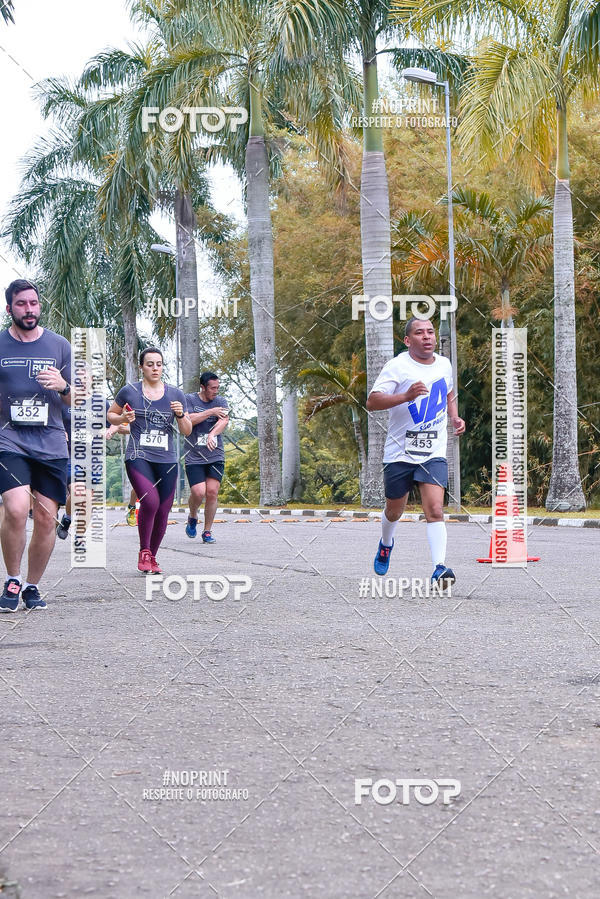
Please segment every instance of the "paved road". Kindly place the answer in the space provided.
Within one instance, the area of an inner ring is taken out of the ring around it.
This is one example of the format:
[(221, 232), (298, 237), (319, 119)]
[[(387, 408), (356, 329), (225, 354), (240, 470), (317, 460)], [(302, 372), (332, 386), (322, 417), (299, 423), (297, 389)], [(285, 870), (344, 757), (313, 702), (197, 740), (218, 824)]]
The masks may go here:
[[(253, 590), (239, 599), (168, 601), (160, 592), (147, 602), (145, 579), (135, 571), (136, 532), (122, 525), (111, 528), (109, 542), (110, 571), (69, 572), (69, 546), (58, 544), (44, 585), (50, 588), (48, 613), (0, 617), (3, 686), (0, 833), (0, 877), (17, 885), (2, 893), (32, 899), (70, 897), (274, 897), (444, 897), (596, 897), (599, 877), (600, 627), (596, 530), (534, 528), (529, 543), (543, 561), (527, 570), (496, 570), (473, 561), (489, 547), (489, 528), (463, 522), (449, 525), (449, 558), (460, 578), (451, 597), (359, 596), (359, 579), (368, 575), (378, 536), (377, 522), (238, 522), (235, 515), (214, 529), (219, 543), (211, 547), (186, 539), (180, 514), (159, 556), (166, 573), (248, 575)], [(355, 805), (355, 779), (460, 779), (461, 793), (447, 804), (400, 803), (378, 804), (369, 795)], [(389, 576), (419, 578), (431, 573), (423, 523), (400, 524)], [(195, 798), (204, 782), (227, 781), (228, 798)], [(162, 800), (151, 792), (196, 777), (193, 786)]]

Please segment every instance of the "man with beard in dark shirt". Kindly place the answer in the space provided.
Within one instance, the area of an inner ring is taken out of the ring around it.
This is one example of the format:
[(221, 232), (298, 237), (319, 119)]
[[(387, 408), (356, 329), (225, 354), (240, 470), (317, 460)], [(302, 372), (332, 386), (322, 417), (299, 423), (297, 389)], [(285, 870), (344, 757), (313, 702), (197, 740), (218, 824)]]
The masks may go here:
[[(8, 312), (12, 319), (11, 327), (0, 333), (0, 486), (5, 512), (0, 535), (7, 578), (0, 600), (0, 611), (13, 612), (17, 610), (21, 594), (27, 610), (45, 609), (47, 605), (37, 588), (54, 548), (58, 507), (65, 502), (68, 452), (61, 412), (63, 404), (71, 405), (70, 389), (71, 347), (65, 338), (39, 325), (41, 306), (37, 287), (29, 280), (19, 279), (10, 284), (5, 293)], [(27, 579), (23, 585), (20, 572), (26, 541), (26, 526), (31, 496), (33, 496), (33, 531), (29, 546)]]

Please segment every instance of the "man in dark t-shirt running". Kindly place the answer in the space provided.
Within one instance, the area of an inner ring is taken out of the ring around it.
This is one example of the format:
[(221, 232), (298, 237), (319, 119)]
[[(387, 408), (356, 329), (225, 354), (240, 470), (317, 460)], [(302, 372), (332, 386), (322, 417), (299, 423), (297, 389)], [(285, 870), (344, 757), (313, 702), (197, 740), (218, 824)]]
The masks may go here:
[(193, 538), (197, 535), (197, 517), (199, 508), (204, 501), (204, 528), (202, 532), (203, 543), (216, 543), (215, 539), (212, 535), (212, 526), (217, 507), (219, 489), (224, 472), (225, 457), (222, 434), (228, 423), (228, 404), (224, 397), (219, 396), (219, 380), (217, 375), (209, 371), (201, 373), (199, 393), (187, 394), (186, 399), (189, 414), (193, 427), (191, 435), (185, 439), (185, 466), (190, 490), (189, 505), (190, 511), (186, 527), (187, 536)]
[[(71, 346), (65, 338), (39, 325), (41, 308), (38, 289), (32, 282), (21, 279), (11, 282), (6, 291), (7, 310), (13, 321), (6, 331), (0, 332), (0, 486), (5, 512), (0, 535), (7, 577), (0, 600), (0, 611), (13, 612), (17, 610), (21, 594), (27, 610), (46, 609), (46, 603), (39, 593), (38, 584), (45, 570), (54, 546), (58, 506), (65, 503), (68, 452), (61, 412), (62, 405), (71, 403), (70, 390)], [(26, 526), (31, 496), (33, 496), (33, 531), (29, 546), (27, 579), (23, 585), (20, 572), (26, 541)]]

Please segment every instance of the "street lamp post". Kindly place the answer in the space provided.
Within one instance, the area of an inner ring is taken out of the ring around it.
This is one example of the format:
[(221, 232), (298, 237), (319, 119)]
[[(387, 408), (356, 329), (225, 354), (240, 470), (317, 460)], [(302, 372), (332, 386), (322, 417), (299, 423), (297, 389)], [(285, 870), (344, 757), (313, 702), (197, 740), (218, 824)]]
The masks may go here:
[[(455, 278), (455, 255), (454, 224), (452, 194), (453, 190), (451, 154), (450, 105), (449, 80), (438, 81), (435, 73), (423, 68), (413, 67), (404, 69), (401, 74), (408, 81), (427, 84), (444, 88), (446, 128), (446, 160), (447, 164), (448, 224), (449, 282), (449, 292), (451, 297), (456, 297)], [(458, 513), (461, 509), (460, 452), (459, 441), (454, 435), (453, 427), (449, 422), (448, 433), (450, 451), (448, 455), (449, 471), (449, 494), (452, 504)], [(446, 319), (440, 321), (440, 353), (451, 360), (454, 391), (456, 396), (458, 392), (456, 321), (454, 310), (450, 314), (450, 327)]]
[[(177, 255), (175, 250), (168, 245), (162, 244), (152, 244), (150, 249), (156, 252), (162, 253), (174, 257), (175, 265), (175, 290), (177, 299), (179, 295), (178, 286), (179, 276)], [(176, 339), (176, 384), (178, 388), (181, 385), (180, 372), (180, 345), (179, 322), (179, 315), (176, 319), (175, 337)], [(181, 475), (178, 467), (177, 485), (176, 496), (177, 504), (181, 505)], [(178, 427), (176, 430), (176, 449), (178, 462), (178, 466), (180, 462), (180, 435)]]

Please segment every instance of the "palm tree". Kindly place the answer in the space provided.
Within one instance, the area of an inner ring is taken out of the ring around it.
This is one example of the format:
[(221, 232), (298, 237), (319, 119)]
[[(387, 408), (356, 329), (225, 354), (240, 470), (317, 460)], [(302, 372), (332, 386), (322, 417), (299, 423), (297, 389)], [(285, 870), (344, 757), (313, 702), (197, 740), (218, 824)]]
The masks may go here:
[(259, 435), (261, 502), (268, 506), (282, 503), (281, 467), (279, 459), (277, 417), (273, 251), (269, 187), (277, 152), (270, 138), (274, 126), (287, 127), (290, 122), (303, 122), (309, 139), (334, 170), (345, 171), (344, 146), (340, 131), (345, 105), (354, 101), (353, 79), (341, 61), (319, 62), (317, 40), (328, 29), (335, 29), (342, 21), (337, 2), (330, 0), (234, 0), (219, 5), (205, 0), (180, 0), (174, 6), (178, 12), (170, 21), (169, 51), (144, 79), (144, 90), (131, 114), (140, 127), (142, 107), (232, 105), (249, 109), (249, 123), (233, 133), (220, 134), (220, 142), (206, 150), (207, 159), (228, 159), (245, 176), (251, 293), (254, 328), (256, 375), (256, 397)]
[(547, 168), (553, 151), (556, 156), (554, 204), (554, 420), (553, 464), (546, 508), (579, 510), (585, 507), (578, 462), (573, 220), (568, 145), (568, 105), (575, 96), (598, 94), (596, 27), (599, 6), (583, 0), (570, 4), (555, 0), (546, 7), (532, 0), (484, 0), (475, 4), (469, 0), (424, 3), (420, 0), (392, 0), (399, 19), (408, 23), (417, 35), (424, 38), (434, 30), (451, 35), (458, 29), (470, 30), (477, 36), (488, 35), (480, 43), (462, 93), (462, 119), (459, 132), (464, 148), (477, 159), (483, 152), (489, 161), (510, 155), (534, 177), (539, 174), (539, 163)]
[(164, 296), (172, 283), (169, 266), (150, 251), (150, 245), (161, 238), (148, 222), (148, 208), (143, 203), (131, 206), (128, 220), (123, 220), (108, 233), (99, 215), (98, 200), (104, 169), (91, 161), (75, 160), (76, 135), (85, 102), (81, 94), (64, 82), (52, 80), (40, 85), (39, 92), (46, 118), (53, 112), (59, 123), (46, 138), (39, 140), (25, 160), (22, 182), (9, 210), (4, 227), (13, 249), (35, 272), (44, 294), (50, 301), (48, 324), (69, 338), (71, 326), (106, 326), (113, 374), (136, 379), (138, 340), (134, 314), (149, 298)]
[(354, 353), (349, 370), (323, 362), (315, 366), (305, 368), (299, 372), (298, 378), (302, 380), (311, 379), (319, 379), (334, 387), (336, 392), (308, 397), (305, 406), (305, 421), (309, 421), (313, 416), (326, 409), (341, 405), (350, 406), (353, 428), (356, 443), (360, 469), (359, 478), (361, 497), (363, 496), (364, 482), (367, 475), (367, 454), (360, 420), (359, 409), (364, 408), (367, 373), (360, 369), (358, 358)]
[[(389, 0), (344, 0), (345, 26), (339, 37), (349, 51), (359, 50), (362, 66), (362, 111), (367, 123), (363, 129), (363, 155), (360, 192), (361, 243), (363, 292), (367, 297), (392, 296), (391, 270), (389, 192), (384, 153), (382, 129), (368, 120), (378, 111), (377, 101), (379, 95), (378, 72), (378, 56), (381, 50), (377, 43), (392, 34), (394, 30), (389, 18)], [(363, 480), (362, 503), (367, 506), (377, 506), (383, 502), (382, 463), (388, 416), (385, 412), (370, 412), (368, 419), (368, 451), (366, 464), (362, 470)], [(364, 320), (368, 392), (381, 370), (394, 353), (392, 320), (377, 321), (366, 308)]]
[(137, 144), (135, 154), (128, 145), (129, 108), (143, 89), (143, 77), (166, 52), (164, 21), (158, 10), (146, 3), (133, 3), (131, 14), (152, 27), (152, 33), (146, 46), (132, 46), (129, 52), (114, 48), (100, 53), (87, 64), (79, 83), (82, 90), (95, 93), (97, 101), (91, 104), (79, 132), (83, 155), (101, 144), (103, 135), (107, 128), (117, 130), (122, 136), (107, 170), (107, 179), (102, 191), (103, 213), (108, 220), (119, 215), (120, 210), (127, 201), (123, 194), (124, 185), (136, 190), (141, 186), (154, 204), (168, 211), (175, 220), (176, 280), (180, 299), (192, 299), (179, 323), (181, 354), (185, 360), (183, 388), (189, 392), (199, 389), (200, 361), (199, 340), (198, 284), (196, 250), (197, 221), (195, 209), (208, 201), (208, 186), (200, 171), (202, 161), (192, 153), (192, 138), (187, 128), (173, 134), (162, 131), (153, 136), (153, 140)]
[[(552, 261), (552, 225), (550, 217), (552, 202), (548, 197), (525, 194), (513, 205), (502, 207), (486, 193), (459, 187), (453, 191), (453, 205), (465, 211), (456, 217), (456, 260), (459, 279), (465, 286), (479, 288), (482, 278), (498, 291), (500, 302), (492, 311), (494, 317), (500, 319), (503, 327), (512, 327), (514, 309), (510, 302), (510, 287), (519, 275), (544, 271)], [(393, 254), (400, 262), (393, 268), (407, 280), (409, 287), (423, 289), (439, 282), (448, 265), (447, 220), (440, 224), (428, 213), (419, 215), (413, 212), (404, 214), (394, 225), (398, 237), (392, 249)], [(414, 234), (420, 235), (416, 243)]]

